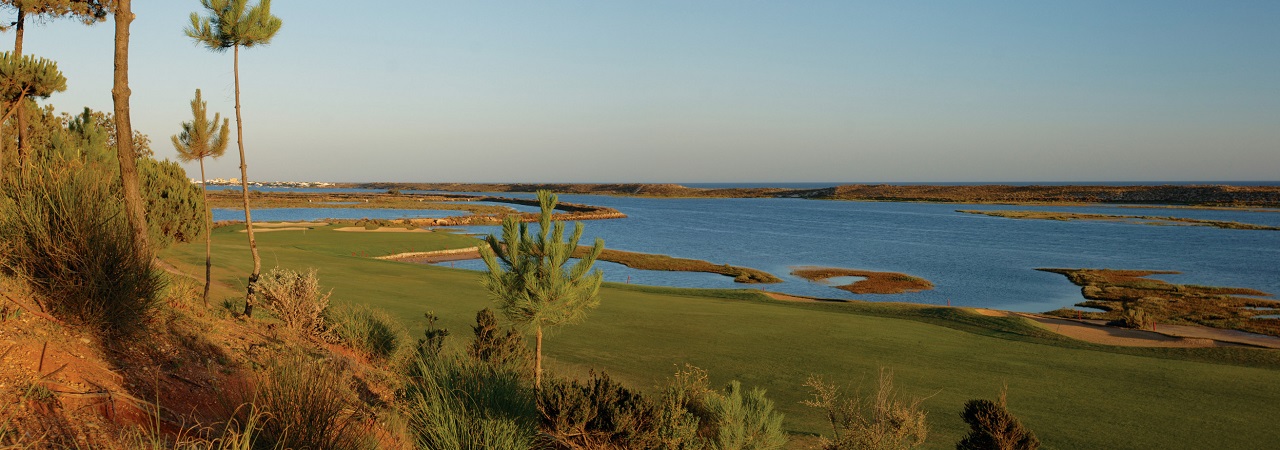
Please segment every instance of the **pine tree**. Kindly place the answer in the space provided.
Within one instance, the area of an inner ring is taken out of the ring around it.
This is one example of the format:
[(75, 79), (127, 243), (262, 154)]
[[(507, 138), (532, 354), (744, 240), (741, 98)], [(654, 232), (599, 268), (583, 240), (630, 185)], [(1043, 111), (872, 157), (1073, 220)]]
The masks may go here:
[[(11, 115), (20, 110), (25, 100), (31, 98), (47, 98), (55, 92), (60, 92), (66, 90), (66, 80), (57, 67), (56, 63), (48, 59), (31, 56), (18, 56), (9, 52), (0, 52), (0, 100), (5, 105), (0, 124), (8, 120)], [(0, 147), (0, 174), (3, 168), (2, 147)], [(20, 157), (18, 164), (25, 166), (25, 158)]]
[(220, 114), (216, 114), (211, 122), (207, 116), (207, 104), (201, 99), (201, 92), (198, 88), (191, 103), (193, 122), (182, 122), (182, 132), (171, 137), (174, 146), (183, 162), (198, 161), (201, 174), (201, 197), (205, 207), (206, 243), (206, 275), (203, 296), (204, 303), (207, 308), (211, 281), (211, 240), (212, 220), (207, 197), (206, 177), (204, 162), (205, 158), (217, 159), (224, 154), (228, 144), (229, 134), (229, 119), (222, 119), (219, 128)]
[(249, 48), (268, 44), (282, 26), (282, 20), (270, 13), (270, 0), (263, 0), (252, 8), (247, 8), (247, 0), (201, 0), (201, 4), (210, 15), (202, 18), (196, 13), (190, 15), (191, 24), (185, 31), (188, 36), (212, 51), (221, 52), (231, 48), (234, 54), (235, 106), (237, 125), (237, 141), (240, 157), (241, 180), (247, 233), (253, 261), (253, 271), (248, 279), (244, 315), (251, 317), (255, 301), (255, 293), (261, 269), (261, 260), (256, 246), (250, 209), (247, 170), (244, 147), (243, 124), (240, 96), (239, 57), (241, 47)]
[[(25, 37), (25, 25), (28, 17), (33, 17), (39, 20), (63, 17), (72, 17), (88, 25), (104, 20), (109, 9), (109, 1), (95, 0), (0, 0), (0, 6), (16, 10), (16, 18), (12, 25), (15, 31), (15, 37), (13, 54), (18, 57), (22, 57)], [(29, 153), (30, 145), (28, 134), (26, 110), (21, 108), (17, 111), (18, 153), (20, 160)]]
[(564, 238), (564, 222), (550, 220), (557, 201), (556, 195), (544, 189), (536, 192), (540, 205), (539, 232), (537, 236), (532, 235), (528, 227), (512, 215), (504, 220), (502, 242), (492, 235), (487, 236), (488, 248), (482, 248), (481, 255), (489, 272), (482, 281), (506, 317), (516, 323), (530, 328), (535, 334), (535, 386), (540, 388), (542, 376), (542, 344), (544, 328), (580, 322), (585, 318), (586, 312), (599, 305), (598, 292), (604, 275), (598, 270), (591, 272), (591, 267), (604, 248), (604, 240), (597, 238), (592, 248), (570, 267), (564, 267), (577, 247), (583, 231), (582, 223), (575, 223), (574, 231), (566, 242)]

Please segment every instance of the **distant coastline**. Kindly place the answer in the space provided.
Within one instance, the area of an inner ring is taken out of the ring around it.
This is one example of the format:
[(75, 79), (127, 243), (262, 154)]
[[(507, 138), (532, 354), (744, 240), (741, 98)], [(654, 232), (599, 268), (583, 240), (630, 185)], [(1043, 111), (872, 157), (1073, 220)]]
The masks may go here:
[(413, 190), (455, 192), (531, 192), (541, 189), (549, 189), (559, 193), (680, 198), (796, 198), (836, 200), (952, 203), (1041, 204), (1148, 204), (1223, 207), (1251, 207), (1280, 208), (1280, 183), (1265, 182), (1255, 185), (1200, 184), (1184, 185), (1147, 185), (1143, 184), (1115, 185), (1074, 184), (1068, 185), (1038, 184), (1030, 185), (994, 184), (859, 184), (818, 187), (693, 187), (676, 184), (625, 183), (621, 184), (527, 183), (409, 183), (376, 182), (372, 183), (337, 183), (335, 187), (346, 188)]

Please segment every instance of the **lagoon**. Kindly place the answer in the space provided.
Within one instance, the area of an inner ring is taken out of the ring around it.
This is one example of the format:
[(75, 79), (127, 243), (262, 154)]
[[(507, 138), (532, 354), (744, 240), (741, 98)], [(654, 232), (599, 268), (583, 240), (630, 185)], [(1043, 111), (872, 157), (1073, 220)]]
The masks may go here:
[[(584, 243), (601, 236), (607, 248), (668, 255), (761, 269), (785, 279), (781, 284), (743, 285), (719, 275), (643, 271), (600, 262), (608, 281), (685, 287), (752, 288), (816, 297), (914, 302), (1041, 312), (1081, 302), (1080, 290), (1060, 275), (1033, 270), (1039, 267), (1069, 267), (1176, 270), (1183, 274), (1157, 276), (1171, 282), (1252, 288), (1280, 294), (1280, 232), (1181, 226), (1155, 226), (1117, 222), (1069, 222), (1009, 219), (958, 213), (957, 209), (1007, 209), (1174, 216), (1280, 226), (1280, 212), (1167, 208), (1128, 208), (1117, 206), (1022, 206), (830, 201), (795, 199), (687, 199), (562, 195), (560, 201), (604, 206), (621, 210), (629, 218), (585, 222)], [(821, 266), (900, 272), (928, 279), (937, 286), (933, 291), (890, 295), (858, 295), (789, 275), (793, 266)], [(277, 218), (266, 219), (263, 210), (254, 210), (255, 218), (266, 220), (311, 220), (322, 217), (375, 218), (428, 217), (459, 212), (334, 208), (315, 216), (290, 216), (283, 210)], [(497, 227), (464, 227), (469, 233), (499, 233)], [(454, 266), (481, 270), (480, 261), (457, 261)], [(512, 197), (532, 197), (522, 193), (502, 193)], [(527, 212), (536, 208), (505, 204)]]

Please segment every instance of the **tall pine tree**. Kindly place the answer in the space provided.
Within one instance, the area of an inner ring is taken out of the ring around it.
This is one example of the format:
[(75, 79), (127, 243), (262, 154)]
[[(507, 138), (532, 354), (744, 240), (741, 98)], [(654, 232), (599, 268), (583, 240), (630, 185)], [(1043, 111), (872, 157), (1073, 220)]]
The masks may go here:
[(248, 9), (247, 0), (200, 0), (209, 15), (202, 18), (196, 13), (191, 14), (191, 24), (185, 31), (188, 36), (212, 51), (219, 52), (234, 49), (235, 106), (237, 125), (237, 141), (240, 158), (241, 179), (246, 226), (253, 262), (253, 270), (248, 281), (244, 314), (251, 317), (255, 301), (257, 285), (261, 269), (261, 261), (256, 245), (250, 208), (240, 95), (239, 58), (240, 47), (250, 48), (261, 45), (267, 45), (283, 25), (281, 20), (270, 13), (270, 0), (263, 0), (256, 6)]

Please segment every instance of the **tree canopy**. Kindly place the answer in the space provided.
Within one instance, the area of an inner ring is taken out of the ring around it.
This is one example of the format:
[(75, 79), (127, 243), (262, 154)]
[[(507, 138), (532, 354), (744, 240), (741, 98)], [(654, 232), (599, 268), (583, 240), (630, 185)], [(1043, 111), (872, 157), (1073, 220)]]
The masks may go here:
[(110, 13), (112, 4), (111, 0), (0, 0), (0, 7), (15, 10), (26, 15), (38, 16), (36, 18), (49, 18), (69, 16), (86, 24), (91, 24), (105, 20), (106, 16)]
[(196, 13), (190, 15), (191, 24), (184, 32), (197, 42), (214, 51), (224, 51), (229, 48), (240, 46), (251, 47), (268, 44), (282, 26), (282, 20), (270, 13), (270, 0), (262, 0), (259, 5), (248, 9), (247, 0), (201, 0), (201, 5), (209, 11), (209, 16), (203, 17)]
[(170, 137), (180, 159), (185, 162), (196, 161), (206, 158), (219, 158), (224, 154), (229, 142), (229, 119), (222, 119), (220, 115), (216, 112), (212, 121), (207, 118), (207, 103), (202, 100), (201, 91), (197, 89), (191, 105), (193, 121), (181, 123), (182, 131), (178, 134)]
[[(43, 58), (28, 56), (15, 57), (11, 52), (0, 52), (0, 99), (7, 103), (13, 103), (25, 98), (46, 98), (54, 93), (66, 90), (66, 79), (58, 69), (56, 62)], [(16, 108), (16, 104), (6, 109), (6, 115)]]

